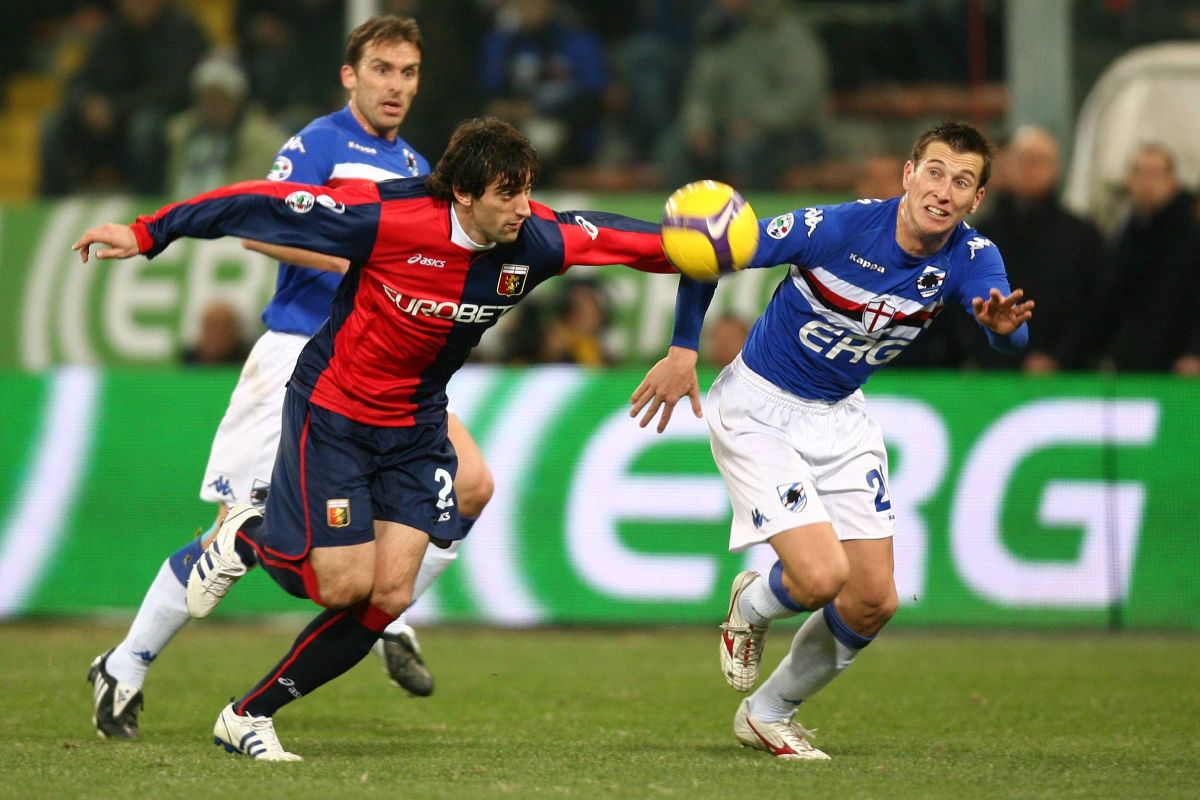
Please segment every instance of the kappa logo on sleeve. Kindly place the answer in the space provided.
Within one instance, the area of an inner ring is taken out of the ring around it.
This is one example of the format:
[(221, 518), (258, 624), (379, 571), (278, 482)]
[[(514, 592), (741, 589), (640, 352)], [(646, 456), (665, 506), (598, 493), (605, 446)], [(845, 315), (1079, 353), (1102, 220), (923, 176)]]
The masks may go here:
[(307, 191), (300, 190), (291, 193), (285, 199), (286, 205), (293, 211), (298, 214), (308, 214), (313, 208), (316, 201), (314, 195)]
[(804, 215), (804, 223), (808, 229), (808, 237), (811, 238), (816, 228), (824, 219), (822, 210), (818, 208), (806, 208)]
[(281, 152), (285, 152), (295, 150), (303, 154), (307, 154), (304, 145), (300, 136), (291, 136), (281, 149)]
[(967, 242), (967, 245), (970, 250), (970, 260), (974, 260), (976, 253), (980, 250), (990, 246), (994, 246), (993, 242), (986, 238), (981, 236), (975, 236)]

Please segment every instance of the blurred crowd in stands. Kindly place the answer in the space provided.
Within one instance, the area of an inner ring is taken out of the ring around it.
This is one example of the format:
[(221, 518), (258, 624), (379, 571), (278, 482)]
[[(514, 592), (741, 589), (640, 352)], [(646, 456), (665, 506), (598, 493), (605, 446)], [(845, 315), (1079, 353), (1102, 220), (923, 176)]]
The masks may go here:
[[(1175, 152), (1150, 141), (1131, 159), (1126, 184), (1128, 214), (1110, 235), (1060, 203), (1064, 143), (1035, 125), (1011, 126), (1004, 80), (1004, 0), (894, 0), (806, 3), (790, 0), (380, 0), (376, 11), (416, 17), (426, 40), (419, 99), (403, 124), (402, 135), (435, 162), (456, 122), (483, 112), (503, 117), (525, 130), (544, 160), (541, 188), (664, 191), (698, 177), (722, 178), (747, 191), (818, 192), (840, 198), (896, 196), (912, 133), (941, 118), (970, 118), (1004, 144), (986, 200), (973, 224), (1000, 246), (1012, 281), (1038, 302), (1031, 347), (1018, 366), (1031, 373), (1111, 367), (1200, 375), (1200, 338), (1186, 311), (1199, 295), (1200, 238), (1195, 195), (1179, 181)], [(38, 194), (44, 198), (99, 191), (178, 198), (232, 181), (261, 177), (290, 133), (346, 101), (337, 79), (346, 28), (345, 3), (339, 0), (44, 0), (15, 6), (0, 36), (0, 80), (31, 70), (63, 77), (62, 102), (41, 120)], [(1183, 0), (1075, 0), (1071, 8), (1078, 52), (1073, 79), (1080, 98), (1115, 56), (1143, 43), (1200, 36), (1200, 6)], [(609, 364), (618, 358), (604, 340), (610, 304), (602, 284), (574, 280), (549, 304), (525, 308), (526, 324), (510, 327), (504, 358), (515, 363), (550, 362)], [(949, 309), (897, 365), (989, 369), (1016, 366), (993, 355), (959, 309)], [(712, 320), (713, 364), (727, 363), (746, 334), (744, 320)], [(213, 327), (227, 331), (233, 323), (214, 312)], [(212, 359), (199, 346), (191, 358), (199, 364)], [(211, 25), (213, 8), (224, 12), (223, 27)]]

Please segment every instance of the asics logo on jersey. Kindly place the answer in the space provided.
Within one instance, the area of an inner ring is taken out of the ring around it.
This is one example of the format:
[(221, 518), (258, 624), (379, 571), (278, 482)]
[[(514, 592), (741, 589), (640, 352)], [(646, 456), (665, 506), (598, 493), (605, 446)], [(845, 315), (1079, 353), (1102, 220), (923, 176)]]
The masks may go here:
[(502, 315), (511, 310), (512, 306), (489, 305), (481, 305), (443, 301), (408, 296), (383, 284), (382, 287), (390, 302), (404, 313), (417, 317), (432, 317), (452, 320), (456, 322), (489, 325), (494, 324)]
[(831, 360), (848, 354), (850, 364), (856, 364), (865, 358), (868, 364), (875, 366), (886, 364), (898, 356), (912, 341), (907, 339), (893, 338), (877, 340), (871, 337), (850, 333), (817, 320), (813, 320), (804, 325), (797, 334), (802, 346)]
[(409, 257), (406, 263), (439, 268), (444, 268), (446, 265), (446, 260), (436, 259), (424, 256), (418, 253)]
[(816, 228), (824, 219), (822, 210), (817, 208), (806, 208), (804, 215), (804, 223), (808, 230), (808, 237), (811, 238)]
[(992, 242), (986, 238), (981, 236), (977, 236), (966, 242), (970, 250), (970, 259), (974, 260), (977, 251), (990, 246), (994, 246)]

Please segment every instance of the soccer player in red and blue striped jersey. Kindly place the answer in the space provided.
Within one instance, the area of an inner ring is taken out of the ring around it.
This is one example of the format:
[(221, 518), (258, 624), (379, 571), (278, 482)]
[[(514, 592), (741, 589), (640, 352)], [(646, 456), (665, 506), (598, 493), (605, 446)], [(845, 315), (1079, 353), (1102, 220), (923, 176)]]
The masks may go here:
[(347, 671), (367, 653), (385, 626), (410, 604), (414, 576), (427, 543), (444, 544), (462, 536), (453, 483), (456, 458), (446, 436), (446, 385), (485, 331), (540, 284), (576, 265), (624, 264), (643, 271), (674, 272), (662, 252), (657, 225), (605, 212), (557, 212), (528, 198), (539, 166), (528, 140), (508, 123), (485, 117), (460, 124), (431, 176), (336, 188), (258, 181), (234, 185), (164, 208), (129, 225), (106, 224), (87, 231), (74, 245), (86, 262), (91, 244), (106, 243), (95, 255), (102, 259), (158, 254), (175, 238), (232, 235), (344, 257), (352, 263), (334, 298), (330, 317), (303, 350), (288, 388), (281, 441), (264, 518), (252, 507), (235, 507), (189, 578), (188, 605), (193, 616), (207, 616), (250, 562), (258, 561), (288, 592), (313, 599), (325, 608), (303, 631), (283, 659), (253, 689), (221, 711), (213, 733), (226, 748), (266, 760), (297, 760), (279, 744), (271, 721), (276, 710)]

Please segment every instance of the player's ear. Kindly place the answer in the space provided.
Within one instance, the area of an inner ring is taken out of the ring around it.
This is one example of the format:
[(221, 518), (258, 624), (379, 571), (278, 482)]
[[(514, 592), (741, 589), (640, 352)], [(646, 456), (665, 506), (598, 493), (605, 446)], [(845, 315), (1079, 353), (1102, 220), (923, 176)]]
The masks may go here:
[(345, 64), (341, 66), (340, 74), (341, 82), (344, 88), (348, 91), (353, 91), (356, 86), (356, 75), (353, 65)]
[(974, 213), (982, 201), (986, 192), (986, 188), (979, 188), (974, 201), (967, 213)]
[(474, 196), (467, 192), (457, 187), (453, 187), (453, 196), (455, 201), (462, 206), (473, 206)]

